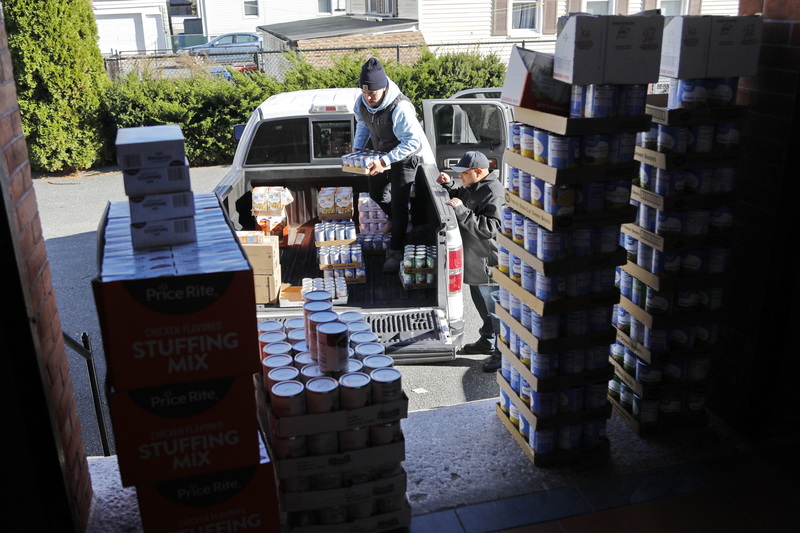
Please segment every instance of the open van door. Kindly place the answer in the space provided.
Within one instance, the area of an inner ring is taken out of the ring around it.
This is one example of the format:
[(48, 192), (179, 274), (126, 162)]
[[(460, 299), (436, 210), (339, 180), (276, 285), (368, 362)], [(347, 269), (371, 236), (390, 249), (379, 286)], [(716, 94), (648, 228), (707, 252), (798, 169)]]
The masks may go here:
[(461, 99), (443, 99), (423, 100), (423, 122), (427, 137), (435, 155), (437, 168), (447, 170), (451, 164), (455, 164), (466, 151), (480, 151), (486, 155), (492, 168), (498, 170), (505, 184), (506, 169), (503, 163), (505, 151), (508, 145), (509, 122), (513, 120), (512, 108), (498, 100), (486, 99)]

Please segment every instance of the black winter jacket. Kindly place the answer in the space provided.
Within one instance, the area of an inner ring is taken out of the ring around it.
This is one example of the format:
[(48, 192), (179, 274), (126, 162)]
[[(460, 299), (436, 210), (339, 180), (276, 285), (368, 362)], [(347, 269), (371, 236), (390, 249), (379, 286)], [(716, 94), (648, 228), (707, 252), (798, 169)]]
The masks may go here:
[(491, 273), (492, 267), (498, 265), (498, 249), (495, 237), (501, 225), (502, 207), (504, 200), (504, 188), (496, 171), (492, 171), (488, 176), (468, 187), (462, 187), (457, 177), (442, 185), (452, 198), (459, 198), (463, 204), (454, 209), (462, 237), (464, 254), (464, 283), (471, 285), (480, 285), (492, 283)]

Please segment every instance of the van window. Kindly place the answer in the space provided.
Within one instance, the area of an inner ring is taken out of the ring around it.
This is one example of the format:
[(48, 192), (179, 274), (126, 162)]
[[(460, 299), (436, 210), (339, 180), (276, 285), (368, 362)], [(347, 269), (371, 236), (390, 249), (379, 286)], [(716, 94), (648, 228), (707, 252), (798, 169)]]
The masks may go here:
[(339, 157), (351, 151), (352, 143), (352, 121), (316, 121), (312, 123), (314, 154), (314, 159)]
[(308, 118), (298, 118), (269, 121), (265, 121), (259, 124), (247, 155), (245, 165), (310, 163), (310, 149), (308, 125)]
[(507, 126), (501, 110), (495, 105), (474, 103), (470, 105), (435, 105), (433, 109), (434, 123), (434, 132), (437, 145), (496, 145), (504, 142), (503, 132)]

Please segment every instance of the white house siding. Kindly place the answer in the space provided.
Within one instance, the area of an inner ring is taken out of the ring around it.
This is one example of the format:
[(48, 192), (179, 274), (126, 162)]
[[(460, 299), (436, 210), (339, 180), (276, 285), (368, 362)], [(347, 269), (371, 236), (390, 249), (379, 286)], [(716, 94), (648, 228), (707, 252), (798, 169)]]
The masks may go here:
[(166, 23), (166, 4), (160, 0), (94, 0), (93, 5), (93, 10), (98, 30), (98, 46), (102, 54), (108, 55), (117, 53), (154, 52), (168, 49), (168, 27)]
[[(250, 32), (256, 32), (257, 27), (263, 25), (302, 20), (331, 16), (331, 13), (318, 13), (318, 0), (259, 0), (259, 16), (244, 16), (244, 0), (197, 0), (198, 14), (203, 20), (204, 33), (210, 38), (226, 33), (243, 31)], [(336, 8), (336, 0), (333, 0), (332, 7)], [(334, 11), (335, 16), (343, 13)]]
[[(701, 6), (701, 15), (738, 15), (739, 4), (738, 0), (703, 0)], [(797, 0), (789, 0), (793, 2)]]

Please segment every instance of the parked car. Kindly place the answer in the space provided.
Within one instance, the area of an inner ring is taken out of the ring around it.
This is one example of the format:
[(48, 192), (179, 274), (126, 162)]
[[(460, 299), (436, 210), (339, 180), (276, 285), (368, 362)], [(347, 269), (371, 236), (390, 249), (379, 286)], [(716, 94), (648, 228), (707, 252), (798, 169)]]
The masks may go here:
[(472, 88), (457, 92), (450, 98), (479, 99), (500, 99), (502, 92), (502, 88)]
[(199, 55), (213, 55), (224, 56), (232, 58), (244, 58), (250, 61), (254, 60), (254, 54), (263, 48), (263, 39), (259, 34), (242, 32), (243, 33), (229, 33), (221, 35), (203, 44), (183, 48), (178, 51), (178, 54)]

